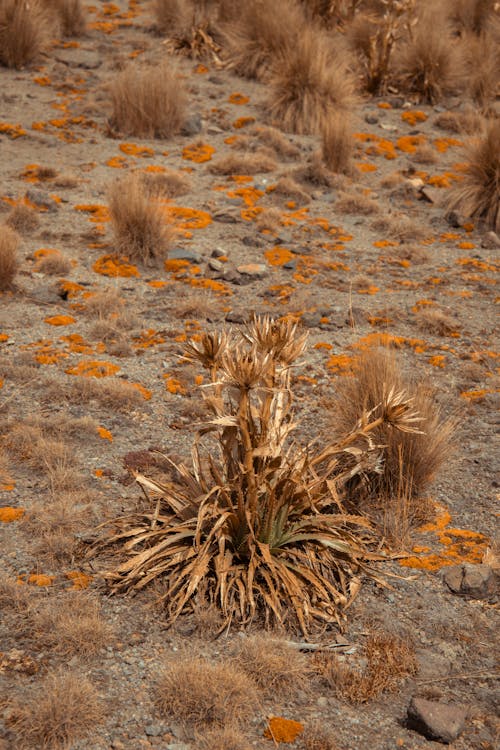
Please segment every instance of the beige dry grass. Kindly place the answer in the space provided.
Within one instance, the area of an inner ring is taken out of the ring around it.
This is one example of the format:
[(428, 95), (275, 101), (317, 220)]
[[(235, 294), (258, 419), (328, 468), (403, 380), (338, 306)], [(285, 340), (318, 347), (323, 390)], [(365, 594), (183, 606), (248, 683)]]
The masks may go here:
[(467, 165), (463, 181), (451, 189), (447, 205), (449, 209), (457, 209), (469, 217), (483, 220), (495, 231), (500, 231), (500, 150), (498, 146), (500, 142), (500, 119), (496, 118), (489, 121), (483, 135), (469, 143), (466, 149)]
[(5, 224), (0, 226), (0, 291), (11, 289), (13, 286), (14, 280), (18, 270), (18, 251), (21, 239), (17, 232), (9, 226)]
[(260, 690), (266, 695), (276, 700), (283, 698), (290, 699), (299, 686), (301, 690), (307, 690), (310, 674), (310, 669), (305, 655), (296, 649), (292, 648), (284, 641), (266, 634), (258, 634), (243, 639), (236, 645), (236, 651), (231, 659), (237, 670), (243, 672), (256, 683)]
[[(130, 383), (116, 378), (110, 377), (97, 380), (83, 377), (75, 376), (68, 387), (68, 399), (76, 403), (86, 403), (93, 402), (101, 408), (126, 412), (131, 408), (139, 408), (146, 403), (139, 389)], [(60, 393), (60, 386), (55, 381), (54, 388), (58, 388)], [(46, 388), (50, 397), (49, 384)]]
[(497, 34), (485, 30), (481, 35), (470, 33), (464, 37), (464, 51), (467, 80), (467, 90), (473, 101), (485, 112), (494, 111), (494, 103), (500, 92), (500, 18), (497, 24)]
[(448, 336), (452, 333), (457, 332), (459, 328), (458, 322), (446, 312), (438, 308), (432, 307), (421, 307), (415, 315), (415, 319), (418, 327), (423, 331), (440, 336)]
[(12, 68), (20, 69), (37, 59), (47, 47), (55, 30), (51, 13), (47, 9), (40, 0), (0, 0), (0, 64)]
[(197, 746), (198, 750), (252, 750), (253, 746), (238, 729), (230, 727), (226, 727), (222, 729), (217, 728), (205, 733), (199, 737)]
[(271, 4), (264, 0), (251, 0), (241, 6), (237, 18), (225, 27), (225, 36), (229, 54), (231, 67), (241, 76), (262, 80), (268, 77), (271, 66), (291, 48), (293, 48), (304, 26), (305, 18), (299, 4), (293, 0), (276, 0)]
[(184, 658), (166, 666), (156, 685), (155, 692), (156, 705), (164, 718), (175, 720), (186, 726), (195, 728), (232, 725), (240, 725), (247, 721), (254, 715), (258, 705), (256, 686), (245, 674), (238, 671), (230, 664), (214, 664), (200, 658)]
[(1, 611), (5, 614), (10, 611), (16, 613), (26, 613), (29, 607), (30, 591), (27, 587), (18, 584), (17, 579), (2, 572), (0, 575), (0, 605)]
[(56, 14), (57, 19), (61, 26), (62, 31), (64, 36), (80, 36), (84, 34), (86, 27), (86, 13), (82, 4), (81, 0), (43, 0), (46, 6)]
[(36, 265), (36, 271), (43, 274), (62, 277), (70, 273), (73, 267), (73, 265), (70, 258), (61, 253), (51, 254), (44, 257), (39, 260)]
[(102, 722), (105, 716), (103, 704), (93, 684), (82, 674), (70, 670), (66, 667), (57, 671), (50, 672), (30, 690), (25, 690), (22, 697), (10, 699), (8, 708), (7, 727), (14, 732), (16, 747), (22, 750), (68, 750), (78, 740), (88, 737), (96, 725)]
[(30, 234), (40, 226), (40, 220), (36, 211), (27, 205), (22, 204), (18, 204), (11, 210), (4, 222), (13, 229), (22, 235)]
[(188, 289), (186, 290), (180, 290), (176, 295), (171, 310), (172, 314), (178, 319), (183, 320), (187, 318), (196, 319), (213, 319), (217, 317), (219, 309), (219, 304), (217, 299), (211, 293), (200, 293)]
[(450, 111), (441, 113), (435, 118), (434, 123), (437, 127), (441, 128), (446, 131), (461, 134), (473, 135), (483, 130), (484, 126), (484, 119), (480, 113), (470, 106), (466, 105), (463, 110), (454, 112)]
[(277, 162), (266, 153), (259, 150), (255, 152), (246, 154), (230, 154), (210, 163), (209, 169), (211, 173), (222, 175), (231, 175), (235, 174), (242, 175), (251, 175), (263, 172), (263, 173), (274, 171), (278, 166)]
[(301, 185), (294, 179), (292, 175), (285, 175), (280, 178), (271, 191), (272, 195), (284, 199), (296, 201), (299, 205), (304, 205), (310, 203), (311, 197), (309, 193), (301, 187)]
[(274, 150), (275, 154), (280, 157), (294, 159), (300, 155), (300, 151), (299, 147), (292, 143), (288, 137), (278, 129), (273, 127), (258, 125), (251, 131), (263, 144)]
[(365, 668), (354, 668), (341, 663), (336, 655), (324, 654), (316, 656), (315, 660), (319, 673), (338, 698), (353, 703), (366, 703), (383, 693), (396, 691), (404, 679), (416, 673), (417, 669), (417, 662), (413, 646), (409, 638), (382, 632), (374, 632), (368, 638), (364, 648), (364, 655), (367, 661)]
[(339, 746), (337, 745), (334, 731), (326, 729), (324, 724), (318, 720), (317, 721), (307, 724), (301, 737), (301, 750), (339, 750)]
[(179, 131), (184, 121), (186, 109), (186, 98), (185, 89), (176, 71), (175, 64), (166, 62), (153, 68), (131, 65), (120, 73), (110, 85), (109, 93), (112, 106), (111, 127), (124, 134), (143, 137), (169, 138)]
[(333, 172), (347, 174), (352, 173), (352, 158), (354, 150), (354, 143), (352, 135), (349, 116), (344, 112), (334, 112), (324, 124), (321, 131), (322, 145), (322, 157), (327, 168)]
[(396, 240), (403, 243), (422, 240), (428, 236), (429, 231), (422, 227), (420, 223), (401, 213), (393, 213), (378, 217), (371, 223), (371, 228), (377, 232), (393, 241)]
[(174, 236), (174, 230), (167, 220), (164, 212), (158, 203), (148, 198), (144, 191), (141, 180), (136, 174), (132, 174), (112, 184), (109, 190), (109, 208), (114, 237), (114, 247), (117, 252), (146, 265), (154, 264), (166, 257)]
[(356, 192), (341, 192), (334, 205), (336, 212), (340, 214), (359, 214), (364, 216), (378, 214), (381, 209), (380, 204), (375, 200), (366, 195)]
[(445, 0), (445, 7), (449, 15), (450, 20), (458, 33), (469, 32), (479, 35), (488, 29), (495, 20), (496, 15), (498, 11), (496, 0)]
[[(444, 416), (432, 389), (423, 383), (415, 384), (402, 373), (393, 352), (382, 349), (374, 349), (362, 354), (357, 360), (354, 371), (354, 377), (339, 379), (332, 405), (334, 417), (333, 429), (339, 434), (358, 420), (362, 409), (372, 409), (383, 400), (386, 393), (393, 388), (397, 391), (404, 389), (413, 399), (412, 406), (421, 418), (418, 428), (423, 434), (402, 432), (384, 428), (374, 433), (374, 440), (387, 446), (381, 474), (371, 475), (363, 490), (371, 496), (398, 496), (411, 489), (416, 514), (425, 490), (433, 480), (441, 467), (450, 456), (457, 425), (454, 418)], [(359, 503), (363, 496), (362, 487), (358, 486), (354, 495)]]
[(270, 94), (266, 106), (267, 113), (272, 122), (287, 131), (300, 134), (319, 134), (331, 117), (338, 111), (348, 111), (353, 107), (355, 100), (355, 81), (349, 69), (349, 53), (342, 45), (335, 46), (329, 37), (313, 28), (305, 27), (293, 46), (288, 47), (274, 63), (270, 80)]
[(157, 174), (145, 172), (141, 173), (141, 179), (148, 193), (152, 197), (173, 198), (188, 193), (191, 188), (191, 182), (186, 174), (165, 168), (165, 171)]
[(159, 33), (163, 35), (172, 36), (183, 31), (187, 28), (190, 16), (193, 12), (192, 4), (187, 0), (154, 0), (153, 8), (155, 16), (156, 24)]
[(318, 187), (342, 189), (346, 188), (347, 177), (343, 175), (331, 172), (324, 164), (320, 153), (316, 151), (308, 160), (305, 165), (294, 171), (293, 176), (298, 180), (312, 186)]
[(256, 227), (259, 232), (266, 232), (274, 234), (278, 234), (283, 225), (282, 220), (282, 212), (276, 208), (264, 208), (258, 216), (256, 220)]
[(107, 287), (94, 293), (86, 299), (84, 313), (91, 318), (107, 319), (111, 316), (115, 317), (124, 309), (125, 301), (120, 295), (116, 288), (111, 287)]

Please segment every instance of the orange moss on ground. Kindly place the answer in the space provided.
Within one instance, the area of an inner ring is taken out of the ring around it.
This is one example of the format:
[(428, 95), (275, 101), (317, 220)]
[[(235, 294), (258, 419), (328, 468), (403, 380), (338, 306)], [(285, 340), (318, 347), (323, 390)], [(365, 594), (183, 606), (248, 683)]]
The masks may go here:
[(334, 374), (343, 375), (352, 374), (354, 358), (345, 354), (334, 354), (329, 357), (326, 363), (327, 368)]
[(57, 316), (52, 316), (45, 318), (44, 322), (50, 325), (57, 326), (64, 326), (73, 324), (76, 322), (75, 318), (69, 315), (55, 315)]
[(181, 383), (179, 379), (169, 374), (165, 374), (161, 377), (163, 377), (165, 381), (165, 386), (167, 391), (172, 394), (176, 394), (185, 395), (186, 391), (185, 387)]
[(133, 346), (137, 349), (145, 349), (164, 343), (165, 339), (160, 333), (153, 329), (148, 329), (143, 331), (142, 330), (141, 335), (132, 337)]
[(109, 442), (113, 442), (113, 437), (111, 432), (105, 428), (101, 426), (97, 427), (97, 432), (100, 437), (109, 441)]
[(273, 266), (281, 266), (293, 259), (294, 255), (290, 250), (284, 247), (278, 246), (274, 246), (273, 248), (268, 250), (264, 252), (264, 256), (265, 256), (269, 264)]
[(120, 367), (112, 363), (104, 361), (99, 361), (85, 360), (72, 367), (65, 370), (66, 374), (87, 377), (103, 378), (114, 375), (120, 371)]
[(264, 732), (264, 737), (277, 743), (292, 743), (304, 732), (304, 725), (297, 721), (291, 720), (281, 717), (271, 717), (269, 720), (268, 725)]
[(16, 139), (26, 135), (26, 131), (18, 124), (14, 125), (9, 123), (4, 122), (0, 122), (0, 135), (1, 133), (5, 134), (12, 139)]
[(140, 275), (136, 266), (129, 263), (128, 257), (124, 256), (119, 256), (112, 254), (108, 254), (99, 258), (93, 265), (93, 270), (99, 274), (111, 277), (139, 277)]
[(429, 118), (425, 112), (418, 110), (409, 110), (401, 113), (401, 119), (410, 125), (415, 126), (419, 122), (424, 122)]
[(69, 590), (83, 590), (88, 588), (92, 580), (92, 576), (86, 574), (80, 571), (70, 571), (65, 573), (65, 578), (73, 582)]
[(247, 116), (245, 117), (241, 117), (236, 119), (233, 123), (233, 127), (236, 129), (241, 129), (255, 122), (255, 118), (251, 116)]
[(4, 506), (0, 508), (0, 523), (9, 523), (14, 522), (20, 520), (24, 516), (25, 512), (25, 508), (17, 508), (10, 506)]
[(212, 218), (208, 212), (187, 207), (175, 206), (166, 205), (165, 211), (169, 219), (175, 222), (177, 227), (182, 230), (203, 229), (212, 223)]
[(212, 156), (215, 152), (215, 148), (208, 144), (198, 143), (200, 144), (192, 144), (185, 147), (182, 152), (182, 157), (186, 160), (192, 161), (196, 163), (203, 163), (211, 160)]
[(240, 93), (232, 93), (228, 98), (229, 103), (236, 105), (243, 105), (248, 103), (250, 98)]

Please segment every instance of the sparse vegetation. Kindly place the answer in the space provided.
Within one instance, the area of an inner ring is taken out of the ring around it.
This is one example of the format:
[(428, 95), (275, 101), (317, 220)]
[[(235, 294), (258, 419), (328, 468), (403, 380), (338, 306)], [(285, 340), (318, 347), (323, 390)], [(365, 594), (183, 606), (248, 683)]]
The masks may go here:
[(344, 113), (335, 113), (327, 120), (322, 129), (322, 156), (327, 168), (333, 172), (337, 172), (349, 174), (352, 170), (353, 141), (350, 126), (349, 117)]
[(40, 220), (35, 210), (32, 208), (23, 204), (18, 204), (11, 210), (6, 219), (5, 223), (21, 235), (30, 234), (40, 226)]
[(0, 291), (11, 289), (18, 269), (18, 250), (20, 243), (20, 238), (16, 231), (7, 225), (0, 226)]
[(64, 36), (80, 36), (85, 32), (86, 24), (86, 15), (81, 0), (43, 0), (49, 9), (54, 11), (58, 20), (61, 25)]
[(12, 68), (20, 69), (37, 59), (47, 46), (50, 40), (53, 29), (51, 15), (40, 0), (0, 0), (0, 64)]
[(226, 175), (232, 175), (243, 174), (247, 175), (274, 171), (277, 167), (277, 162), (267, 154), (257, 151), (253, 153), (243, 154), (230, 154), (210, 163), (210, 171), (215, 174)]
[(260, 689), (274, 699), (280, 696), (289, 698), (299, 684), (302, 690), (306, 689), (310, 670), (305, 656), (282, 640), (270, 637), (268, 633), (249, 637), (244, 639), (237, 645), (237, 649), (231, 660), (236, 669), (243, 672), (255, 682)]

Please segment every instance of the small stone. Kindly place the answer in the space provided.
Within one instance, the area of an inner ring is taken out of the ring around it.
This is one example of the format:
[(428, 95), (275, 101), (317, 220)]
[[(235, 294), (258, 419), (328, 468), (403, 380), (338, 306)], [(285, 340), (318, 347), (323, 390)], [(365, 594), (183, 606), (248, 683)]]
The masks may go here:
[(145, 727), (145, 733), (147, 736), (156, 737), (160, 736), (166, 733), (168, 729), (158, 724), (151, 724)]
[(117, 739), (112, 739), (111, 742), (111, 746), (112, 750), (123, 750), (125, 749), (125, 745), (121, 740)]
[(246, 313), (236, 311), (232, 311), (227, 314), (225, 318), (226, 322), (237, 324), (244, 324), (248, 322), (248, 317)]
[(239, 285), (243, 283), (241, 274), (238, 273), (235, 268), (229, 267), (225, 267), (222, 275), (223, 279), (229, 283), (232, 283), (236, 285)]
[(34, 188), (29, 188), (26, 193), (26, 198), (38, 207), (45, 208), (50, 212), (54, 212), (58, 211), (59, 207), (58, 205), (48, 194), (41, 190)]
[(171, 743), (166, 746), (166, 750), (191, 750), (191, 748), (188, 744), (180, 742), (174, 742), (176, 743)]
[(379, 118), (376, 114), (368, 113), (364, 118), (366, 123), (371, 124), (378, 124), (379, 120)]
[(396, 132), (398, 129), (398, 127), (392, 124), (386, 123), (380, 123), (380, 127), (384, 130), (390, 132)]
[(456, 594), (476, 599), (483, 599), (487, 598), (493, 594), (496, 587), (494, 570), (488, 565), (484, 564), (473, 565), (465, 562), (464, 564), (447, 567), (443, 574), (443, 580), (450, 590)]
[(211, 253), (211, 257), (214, 258), (219, 258), (223, 256), (227, 256), (226, 252), (220, 248), (214, 248)]
[(238, 223), (240, 219), (239, 211), (219, 210), (213, 213), (212, 217), (214, 221), (222, 223)]
[(324, 696), (320, 696), (317, 700), (317, 705), (321, 707), (327, 707), (328, 705), (328, 699)]
[(296, 260), (291, 260), (283, 264), (283, 268), (287, 270), (296, 270), (297, 263)]
[(500, 248), (500, 238), (497, 233), (493, 231), (488, 231), (482, 238), (481, 243), (481, 247), (485, 249), (496, 249)]
[(425, 184), (423, 180), (422, 179), (418, 177), (414, 177), (406, 180), (406, 184), (418, 191), (422, 189), (423, 188)]
[(455, 210), (451, 210), (453, 211), (448, 212), (445, 218), (450, 226), (454, 228), (459, 228), (463, 226), (464, 221), (464, 217), (460, 213)]
[(464, 729), (467, 710), (465, 706), (444, 704), (413, 696), (407, 711), (407, 724), (409, 728), (414, 730), (431, 740), (436, 740), (448, 744), (454, 741)]
[(168, 252), (168, 259), (186, 260), (191, 262), (198, 263), (201, 261), (201, 256), (194, 251), (188, 248), (174, 248)]
[(202, 118), (199, 113), (194, 113), (187, 117), (182, 127), (181, 131), (181, 135), (186, 136), (192, 136), (197, 135), (201, 133), (203, 128)]
[(420, 191), (420, 195), (426, 200), (431, 203), (437, 204), (441, 201), (442, 197), (442, 190), (428, 186), (426, 186)]
[(214, 258), (210, 258), (208, 264), (209, 268), (214, 271), (218, 272), (222, 272), (224, 268), (224, 263)]
[(248, 247), (262, 247), (264, 243), (260, 239), (260, 238), (252, 236), (244, 236), (241, 241), (243, 245), (247, 246)]
[(301, 318), (301, 324), (308, 328), (314, 328), (319, 327), (321, 319), (320, 313), (317, 312), (313, 313), (305, 313)]
[(236, 270), (240, 274), (256, 278), (263, 278), (269, 274), (268, 267), (263, 264), (257, 263), (249, 263), (238, 266)]

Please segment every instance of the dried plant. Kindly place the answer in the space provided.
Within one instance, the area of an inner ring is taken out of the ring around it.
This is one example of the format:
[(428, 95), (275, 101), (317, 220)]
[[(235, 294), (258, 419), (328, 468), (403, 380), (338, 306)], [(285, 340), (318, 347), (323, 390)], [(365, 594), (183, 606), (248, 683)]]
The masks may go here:
[(500, 231), (500, 150), (498, 146), (500, 139), (500, 119), (491, 119), (487, 125), (485, 132), (477, 139), (471, 141), (466, 150), (467, 158), (467, 165), (463, 181), (451, 190), (447, 206), (449, 210), (457, 209), (469, 217), (483, 219), (495, 231)]
[(372, 535), (364, 518), (345, 514), (340, 500), (345, 489), (359, 474), (371, 476), (383, 470), (384, 446), (371, 438), (379, 430), (412, 433), (420, 422), (403, 390), (388, 388), (374, 405), (359, 412), (346, 436), (314, 453), (312, 447), (305, 449), (291, 440), (295, 425), (292, 405), (291, 368), (304, 349), (306, 336), (299, 331), (296, 322), (255, 317), (239, 339), (226, 332), (204, 334), (198, 342), (191, 342), (185, 355), (189, 360), (201, 363), (210, 375), (204, 398), (213, 418), (201, 427), (194, 442), (191, 470), (179, 463), (175, 482), (163, 484), (136, 473), (136, 479), (144, 490), (155, 494), (146, 507), (137, 514), (116, 520), (117, 532), (102, 539), (97, 549), (122, 542), (128, 558), (103, 574), (114, 591), (136, 591), (156, 580), (165, 587), (160, 597), (170, 624), (191, 607), (191, 601), (202, 590), (208, 602), (219, 607), (226, 625), (234, 621), (245, 624), (262, 615), (265, 624), (286, 623), (303, 631), (341, 621), (342, 612), (358, 588), (352, 580), (372, 557), (365, 543)]
[(48, 275), (63, 276), (67, 275), (72, 270), (73, 266), (72, 260), (60, 252), (56, 253), (50, 254), (42, 258), (37, 262), (36, 267), (37, 272)]
[(328, 169), (337, 173), (349, 174), (352, 170), (352, 157), (354, 149), (354, 144), (350, 126), (350, 122), (346, 113), (340, 112), (334, 114), (325, 122), (321, 132), (322, 140), (322, 157)]
[(236, 651), (231, 660), (239, 671), (243, 671), (247, 675), (256, 683), (258, 687), (275, 700), (280, 697), (286, 698), (291, 696), (298, 686), (303, 690), (307, 685), (310, 670), (305, 655), (296, 649), (291, 648), (286, 642), (277, 638), (270, 638), (268, 634), (249, 636), (236, 645)]
[(480, 113), (470, 106), (466, 106), (463, 111), (453, 112), (449, 111), (439, 114), (435, 119), (434, 124), (446, 131), (455, 133), (473, 135), (481, 131), (484, 127), (484, 119)]
[(158, 202), (152, 200), (145, 194), (141, 180), (135, 173), (114, 183), (109, 190), (109, 208), (114, 235), (114, 246), (117, 252), (137, 261), (147, 264), (160, 260), (166, 256), (174, 235), (174, 231), (171, 225), (167, 223), (165, 214)]
[(270, 172), (275, 170), (278, 166), (277, 162), (266, 153), (258, 151), (253, 153), (237, 154), (230, 154), (215, 161), (211, 162), (209, 169), (214, 174), (228, 175), (237, 174), (250, 175), (262, 172)]
[(269, 117), (286, 131), (301, 134), (318, 134), (336, 112), (348, 111), (355, 102), (355, 81), (349, 69), (349, 53), (336, 39), (334, 44), (327, 35), (306, 26), (293, 45), (287, 47), (284, 51), (274, 62), (270, 79), (270, 95), (266, 107)]
[(318, 720), (306, 726), (303, 734), (301, 737), (301, 745), (300, 750), (338, 750), (339, 746), (337, 744), (335, 734), (332, 730), (325, 729), (324, 723)]
[(204, 2), (199, 3), (183, 2), (179, 4), (171, 1), (164, 1), (163, 5), (172, 6), (171, 16), (176, 5), (177, 17), (170, 29), (170, 38), (167, 42), (167, 48), (172, 52), (186, 56), (192, 59), (208, 59), (219, 68), (223, 65), (221, 58), (222, 48), (217, 40), (220, 34), (217, 24), (217, 13), (210, 3)]
[(216, 728), (203, 734), (198, 740), (198, 746), (199, 750), (252, 750), (253, 746), (241, 733), (238, 729), (226, 726), (222, 729)]
[(222, 726), (242, 723), (254, 716), (257, 704), (257, 696), (255, 685), (247, 676), (228, 664), (212, 664), (204, 659), (191, 657), (178, 660), (167, 666), (158, 680), (155, 690), (157, 706), (164, 717), (174, 719), (187, 726), (202, 727)]
[(192, 10), (191, 4), (185, 0), (155, 0), (153, 7), (158, 31), (162, 34), (172, 36), (187, 27), (189, 14)]
[(273, 127), (256, 125), (251, 133), (256, 136), (264, 145), (272, 149), (280, 158), (295, 158), (300, 155), (300, 151), (299, 147), (292, 143), (288, 137), (278, 129)]
[(23, 204), (16, 204), (6, 218), (5, 223), (13, 229), (23, 235), (25, 234), (29, 234), (40, 226), (40, 220), (36, 211), (32, 208)]
[(0, 0), (0, 64), (12, 68), (20, 69), (35, 60), (47, 46), (53, 32), (52, 17), (40, 0)]
[(13, 284), (18, 268), (18, 250), (20, 242), (20, 238), (16, 231), (7, 225), (0, 226), (0, 291), (12, 288)]
[(403, 390), (410, 395), (414, 409), (420, 414), (419, 432), (408, 432), (392, 429), (387, 421), (372, 435), (377, 443), (385, 445), (385, 460), (380, 473), (364, 477), (364, 488), (359, 487), (357, 477), (351, 496), (358, 503), (363, 497), (392, 496), (397, 497), (411, 489), (414, 505), (418, 504), (424, 491), (434, 478), (439, 469), (450, 455), (452, 448), (452, 441), (456, 428), (456, 421), (452, 418), (445, 418), (435, 399), (433, 390), (424, 384), (414, 384), (401, 373), (393, 353), (382, 349), (369, 350), (359, 357), (355, 365), (354, 378), (345, 378), (338, 382), (336, 394), (332, 404), (332, 415), (333, 427), (341, 433), (346, 430), (359, 419), (362, 412), (373, 408), (382, 401), (388, 389)]
[(186, 106), (186, 98), (185, 91), (172, 64), (165, 63), (154, 68), (131, 66), (120, 73), (110, 86), (110, 96), (113, 109), (111, 120), (111, 127), (124, 134), (145, 137), (168, 138), (179, 131), (184, 121)]
[(191, 188), (191, 182), (186, 174), (165, 168), (165, 172), (155, 173), (144, 172), (140, 173), (142, 182), (149, 195), (152, 197), (173, 198), (188, 193)]
[(466, 32), (471, 32), (479, 35), (483, 32), (487, 30), (496, 19), (498, 10), (498, 5), (497, 0), (448, 0), (448, 11), (450, 19), (454, 27), (459, 33)]
[(82, 5), (81, 0), (43, 0), (47, 7), (55, 12), (58, 20), (61, 25), (64, 36), (80, 36), (85, 32), (86, 22), (86, 14)]
[(500, 93), (500, 18), (497, 23), (496, 33), (485, 31), (481, 35), (471, 34), (464, 36), (465, 56), (467, 75), (467, 89), (473, 101), (485, 112), (492, 108), (497, 97)]
[(31, 750), (35, 747), (40, 750), (68, 750), (78, 739), (87, 737), (95, 726), (104, 720), (104, 708), (94, 686), (85, 676), (65, 669), (48, 674), (34, 689), (24, 694), (22, 698), (9, 700), (6, 724), (15, 734), (16, 747), (22, 750)]

